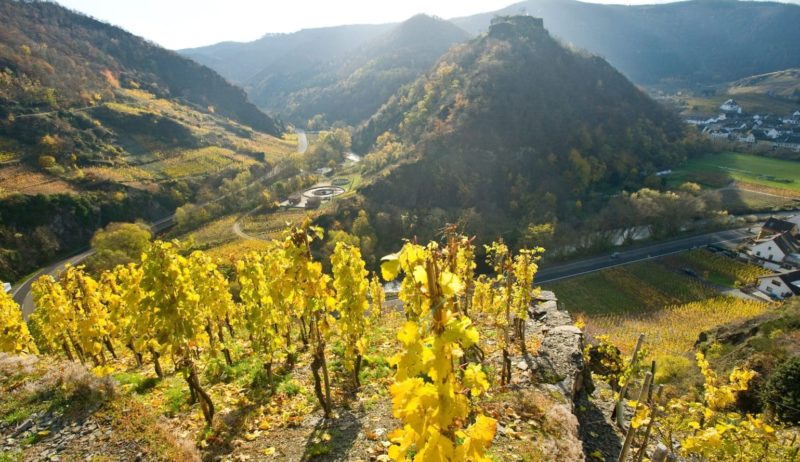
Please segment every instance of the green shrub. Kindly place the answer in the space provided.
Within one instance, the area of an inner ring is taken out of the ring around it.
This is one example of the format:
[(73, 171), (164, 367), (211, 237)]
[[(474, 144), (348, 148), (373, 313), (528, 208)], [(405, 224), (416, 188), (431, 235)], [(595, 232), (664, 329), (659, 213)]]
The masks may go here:
[(763, 392), (763, 399), (768, 408), (772, 410), (778, 418), (785, 422), (794, 423), (800, 423), (800, 357), (794, 357), (782, 363), (768, 379)]
[(301, 390), (300, 386), (295, 382), (291, 380), (283, 381), (278, 388), (278, 392), (284, 394), (288, 396), (294, 396), (298, 394)]
[(233, 378), (233, 372), (223, 359), (218, 357), (213, 357), (208, 363), (205, 370), (205, 380), (212, 384), (221, 383), (230, 383)]
[(657, 384), (677, 383), (681, 382), (691, 377), (694, 373), (694, 362), (683, 356), (668, 355), (662, 356), (656, 358), (656, 372), (654, 378)]
[(55, 157), (48, 155), (43, 155), (38, 157), (38, 162), (39, 166), (45, 169), (51, 168), (57, 165)]

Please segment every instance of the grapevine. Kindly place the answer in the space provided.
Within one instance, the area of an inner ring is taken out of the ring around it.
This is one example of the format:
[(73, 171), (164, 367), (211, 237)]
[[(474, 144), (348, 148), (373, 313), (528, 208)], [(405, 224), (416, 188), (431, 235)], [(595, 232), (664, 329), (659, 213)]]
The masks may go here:
[(0, 291), (0, 352), (37, 354), (38, 350), (31, 336), (27, 325), (23, 319), (22, 314), (19, 307), (9, 295), (3, 291)]
[(211, 348), (215, 350), (219, 349), (223, 354), (228, 366), (233, 364), (230, 347), (226, 341), (225, 329), (228, 329), (228, 337), (232, 342), (234, 333), (233, 324), (238, 323), (240, 315), (228, 289), (228, 283), (226, 279), (218, 269), (216, 264), (208, 255), (198, 251), (191, 254), (187, 260), (191, 275), (194, 279), (193, 283), (202, 304), (208, 308), (197, 311), (206, 315), (205, 326)]
[(369, 284), (366, 278), (367, 273), (359, 248), (338, 242), (331, 258), (333, 277), (333, 286), (337, 297), (336, 306), (340, 316), (338, 324), (344, 346), (344, 361), (351, 374), (354, 388), (358, 389), (360, 385), (359, 375), (363, 356), (367, 349), (367, 339), (365, 333), (367, 328), (369, 303), (367, 298)]
[(290, 312), (286, 302), (289, 298), (291, 286), (285, 278), (277, 277), (268, 277), (268, 275), (283, 274), (286, 264), (282, 248), (275, 246), (263, 254), (254, 252), (247, 255), (236, 263), (237, 277), (240, 287), (239, 295), (243, 309), (245, 325), (251, 336), (253, 349), (265, 356), (264, 367), (271, 389), (274, 385), (272, 368), (275, 360), (287, 347), (287, 338), (289, 334)]
[(97, 282), (85, 273), (82, 268), (67, 266), (60, 283), (49, 276), (43, 276), (34, 283), (32, 287), (36, 309), (32, 315), (32, 319), (42, 336), (41, 340), (48, 351), (54, 351), (60, 348), (71, 361), (76, 354), (81, 363), (89, 358), (97, 365), (105, 364), (104, 345), (113, 356), (117, 356), (110, 340), (111, 329), (108, 310), (101, 300)]
[(398, 334), (403, 350), (391, 359), (397, 370), (391, 390), (394, 416), (403, 422), (403, 427), (392, 432), (389, 456), (395, 461), (430, 461), (439, 460), (462, 461), (488, 461), (485, 452), (495, 435), (496, 421), (480, 413), (471, 403), (470, 396), (477, 396), (488, 390), (489, 384), (479, 364), (467, 364), (461, 371), (460, 361), (465, 349), (478, 343), (479, 337), (477, 330), (458, 304), (458, 300), (463, 296), (464, 284), (448, 267), (447, 256), (433, 243), (425, 247), (409, 243), (398, 253), (383, 258), (382, 272), (385, 279), (393, 281), (401, 272), (405, 275), (399, 297), (406, 302), (407, 321)]
[(373, 274), (369, 281), (369, 295), (371, 303), (370, 310), (370, 316), (372, 321), (375, 322), (380, 318), (385, 301), (385, 294), (379, 278), (377, 275)]
[(510, 327), (512, 323), (523, 354), (527, 351), (525, 336), (525, 324), (528, 318), (528, 307), (539, 290), (532, 285), (538, 268), (537, 262), (544, 249), (538, 248), (520, 250), (517, 255), (513, 256), (507, 245), (500, 241), (486, 246), (487, 262), (492, 268), (496, 275), (491, 283), (484, 281), (482, 291), (494, 291), (491, 295), (482, 295), (479, 300), (481, 309), (491, 316), (498, 331), (503, 333), (500, 342), (503, 360), (501, 372), (501, 384), (508, 384), (511, 380), (511, 362), (509, 349), (511, 345), (511, 336)]
[(284, 248), (286, 256), (291, 263), (288, 275), (294, 286), (291, 298), (297, 309), (297, 314), (301, 321), (301, 326), (307, 326), (307, 337), (312, 349), (312, 359), (311, 368), (314, 381), (314, 390), (327, 419), (332, 416), (332, 405), (330, 389), (330, 381), (325, 354), (326, 345), (335, 320), (330, 312), (335, 306), (335, 301), (330, 292), (330, 277), (323, 273), (321, 263), (313, 259), (311, 252), (311, 243), (316, 239), (322, 239), (322, 228), (311, 227), (307, 221), (302, 226), (292, 229), (284, 239)]
[(110, 340), (112, 329), (107, 308), (102, 302), (97, 282), (84, 272), (83, 268), (68, 266), (61, 277), (60, 281), (68, 300), (69, 311), (75, 331), (75, 338), (76, 344), (82, 352), (92, 358), (95, 365), (105, 364), (106, 360), (103, 350), (104, 345), (115, 359), (116, 353)]
[(142, 276), (141, 285), (145, 295), (141, 303), (152, 310), (152, 317), (154, 337), (159, 343), (169, 347), (176, 360), (176, 367), (182, 371), (189, 387), (193, 401), (199, 401), (203, 415), (207, 423), (211, 424), (215, 410), (210, 397), (200, 384), (195, 359), (204, 347), (209, 346), (209, 338), (206, 331), (207, 321), (211, 316), (209, 307), (201, 300), (200, 291), (196, 285), (197, 279), (193, 274), (195, 268), (186, 257), (179, 254), (175, 243), (155, 242), (142, 257)]

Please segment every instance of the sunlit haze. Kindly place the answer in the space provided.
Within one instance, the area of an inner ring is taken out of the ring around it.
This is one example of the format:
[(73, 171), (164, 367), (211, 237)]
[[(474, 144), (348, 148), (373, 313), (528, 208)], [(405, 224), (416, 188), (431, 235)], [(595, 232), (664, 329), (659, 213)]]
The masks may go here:
[[(240, 0), (134, 0), (58, 0), (61, 4), (123, 28), (168, 48), (177, 49), (206, 45), (222, 41), (248, 41), (256, 39), (267, 33), (285, 33), (307, 28), (360, 23), (380, 23), (401, 21), (417, 13), (424, 13), (449, 18), (496, 10), (512, 4), (514, 0), (407, 0), (395, 2), (356, 0), (299, 0), (291, 2)], [(620, 1), (599, 1), (594, 3), (644, 4), (668, 3), (660, 0)]]

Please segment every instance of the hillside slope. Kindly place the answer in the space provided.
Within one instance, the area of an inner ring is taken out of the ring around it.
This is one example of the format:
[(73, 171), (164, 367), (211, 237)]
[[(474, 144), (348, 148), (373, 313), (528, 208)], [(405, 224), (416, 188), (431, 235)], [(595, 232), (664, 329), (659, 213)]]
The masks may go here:
[(732, 95), (753, 93), (758, 94), (762, 94), (795, 102), (800, 104), (800, 68), (795, 68), (753, 76), (738, 80), (730, 84), (728, 91)]
[(800, 5), (780, 3), (725, 0), (696, 0), (658, 5), (637, 6), (605, 5), (568, 0), (527, 0), (497, 11), (451, 20), (458, 26), (474, 34), (487, 30), (492, 17), (523, 12), (543, 18), (548, 28), (555, 37), (600, 55), (638, 84), (688, 85), (727, 82), (748, 76), (797, 67), (800, 61)]
[(551, 38), (538, 19), (526, 16), (498, 18), (489, 33), (447, 53), (432, 71), (395, 96), (353, 136), (355, 148), (372, 151), (364, 160), (366, 166), (376, 165), (375, 157), (384, 156), (389, 146), (405, 145), (405, 159), (389, 167), (363, 192), (373, 213), (386, 212), (398, 222), (382, 228), (402, 230), (408, 223), (399, 223), (402, 215), (417, 217), (416, 230), (426, 239), (448, 220), (469, 222), (487, 236), (501, 234), (513, 241), (520, 226), (556, 217), (578, 217), (582, 206), (576, 202), (590, 200), (597, 192), (627, 184), (640, 184), (643, 177), (682, 159), (685, 153), (674, 143), (684, 135), (680, 121), (640, 91), (604, 60), (567, 50)]
[[(398, 25), (385, 26), (344, 26), (336, 28), (303, 31), (287, 36), (266, 37), (257, 42), (235, 46), (217, 45), (200, 49), (184, 50), (184, 54), (230, 75), (233, 81), (239, 81), (244, 85), (254, 102), (270, 111), (280, 112), (289, 120), (303, 124), (311, 117), (320, 114), (328, 122), (342, 121), (348, 124), (355, 125), (376, 112), (384, 102), (402, 86), (411, 82), (424, 72), (451, 46), (468, 38), (468, 34), (449, 22), (423, 15), (418, 15)], [(236, 63), (242, 61), (260, 63), (262, 70), (248, 77), (254, 66), (236, 67)]]
[(279, 125), (248, 102), (244, 92), (228, 83), (213, 71), (118, 28), (70, 11), (53, 3), (36, 1), (30, 2), (2, 0), (0, 4), (0, 17), (4, 26), (0, 32), (0, 67), (38, 83), (46, 89), (52, 89), (55, 99), (63, 105), (87, 105), (97, 92), (102, 95), (119, 83), (135, 82), (144, 89), (160, 96), (179, 98), (205, 109), (213, 108), (218, 113), (264, 132), (278, 134), (281, 130)]
[(277, 160), (294, 151), (294, 144), (275, 137), (282, 131), (281, 125), (248, 102), (244, 92), (207, 68), (116, 28), (67, 10), (53, 3), (0, 0), (0, 141), (0, 280), (13, 280), (55, 257), (85, 245), (95, 229), (111, 221), (162, 218), (186, 202), (209, 201), (226, 180), (265, 173)]

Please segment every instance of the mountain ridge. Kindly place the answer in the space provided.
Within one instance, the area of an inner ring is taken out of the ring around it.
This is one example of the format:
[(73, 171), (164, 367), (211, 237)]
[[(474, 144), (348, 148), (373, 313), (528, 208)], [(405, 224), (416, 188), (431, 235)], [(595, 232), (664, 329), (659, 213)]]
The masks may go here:
[[(758, 74), (800, 66), (800, 29), (794, 26), (800, 22), (800, 5), (774, 2), (753, 2), (733, 0), (689, 1), (650, 5), (620, 5), (587, 3), (574, 0), (527, 0), (490, 12), (450, 20), (472, 34), (486, 30), (492, 17), (522, 11), (544, 19), (546, 25), (553, 35), (575, 46), (602, 56), (639, 85), (683, 85), (720, 83)], [(729, 64), (736, 62), (735, 71)]]
[(251, 175), (262, 175), (283, 156), (294, 151), (296, 147), (274, 136), (282, 133), (283, 126), (247, 101), (246, 94), (210, 69), (127, 32), (49, 2), (0, 0), (0, 141), (0, 278), (11, 281), (62, 253), (85, 247), (94, 230), (112, 221), (157, 220), (189, 202), (209, 202), (211, 194), (227, 185), (251, 182)]
[[(123, 74), (131, 74), (129, 78), (141, 80), (145, 83), (151, 82), (154, 90), (177, 96), (204, 107), (212, 106), (220, 113), (259, 130), (273, 134), (280, 133), (280, 126), (250, 103), (242, 90), (230, 85), (214, 71), (121, 29), (48, 2), (35, 1), (21, 2), (2, 0), (0, 7), (6, 29), (2, 38), (9, 48), (17, 46), (28, 59), (39, 57), (41, 61), (56, 60), (62, 74), (60, 78), (47, 79), (49, 84), (68, 93), (66, 77), (74, 73), (79, 74), (88, 90), (107, 86), (107, 77), (101, 74), (106, 70)], [(60, 27), (70, 25), (73, 36), (81, 35), (79, 45), (69, 48), (70, 39)], [(83, 62), (84, 70), (58, 57), (66, 55)], [(24, 63), (23, 59), (6, 56), (2, 61), (7, 66)], [(32, 44), (48, 43), (56, 50), (40, 51)], [(47, 76), (49, 72), (45, 69), (36, 76)], [(44, 28), (32, 27), (38, 23)]]
[[(691, 1), (641, 6), (595, 4), (569, 0), (531, 0), (513, 4), (499, 10), (446, 20), (473, 35), (486, 30), (493, 16), (524, 13), (543, 18), (553, 36), (567, 43), (603, 57), (637, 84), (669, 88), (717, 84), (759, 74), (800, 66), (800, 32), (794, 25), (800, 22), (800, 5), (774, 2), (747, 2), (735, 0)], [(273, 81), (266, 81), (261, 85), (249, 80), (258, 73), (237, 73), (237, 64), (223, 43), (180, 52), (224, 73), (230, 80), (244, 85), (258, 105), (272, 111), (293, 110), (287, 99), (259, 99), (258, 93), (271, 91), (268, 85), (281, 86)], [(352, 41), (349, 50), (330, 54), (330, 60), (336, 60), (389, 30), (397, 23), (370, 26), (338, 26), (334, 28), (308, 29), (292, 34), (281, 34), (282, 40), (304, 40), (305, 50), (312, 51), (318, 47), (331, 47), (328, 36), (313, 41), (311, 35), (336, 29), (336, 42)], [(284, 65), (294, 66), (296, 74), (321, 73), (320, 58), (295, 61), (290, 57), (283, 61)], [(267, 56), (264, 52), (247, 54), (248, 66), (259, 67), (255, 64)], [(230, 47), (239, 54), (257, 41)], [(287, 56), (287, 49), (276, 45), (277, 55)], [(361, 33), (364, 27), (372, 27), (370, 34)], [(266, 36), (259, 41), (276, 40)]]
[[(663, 167), (679, 162), (685, 155), (678, 143), (685, 133), (679, 118), (643, 93), (600, 57), (568, 50), (551, 37), (537, 18), (518, 16), (497, 19), (490, 32), (448, 51), (430, 72), (396, 94), (384, 107), (354, 134), (354, 147), (371, 152), (363, 159), (367, 165), (382, 164), (373, 160), (397, 144), (403, 144), (401, 159), (362, 191), (370, 213), (387, 213), (388, 218), (412, 215), (426, 218), (437, 215), (443, 222), (418, 231), (425, 240), (446, 222), (461, 222), (469, 208), (470, 224), (493, 229), (469, 229), (470, 233), (493, 236), (504, 231), (511, 242), (518, 238), (518, 226), (581, 214), (576, 202), (596, 200), (597, 192), (610, 187), (633, 186)], [(384, 229), (403, 229), (400, 222)]]
[[(402, 23), (377, 26), (347, 26), (307, 30), (292, 34), (265, 37), (260, 45), (255, 43), (235, 47), (237, 55), (246, 49), (252, 61), (260, 60), (262, 69), (249, 77), (243, 72), (231, 77), (235, 81), (241, 82), (258, 105), (272, 112), (280, 112), (293, 122), (303, 124), (311, 117), (320, 114), (329, 123), (340, 121), (354, 126), (374, 113), (386, 99), (400, 87), (412, 81), (434, 63), (437, 58), (453, 44), (470, 38), (468, 34), (449, 22), (425, 15), (416, 15)], [(207, 48), (181, 51), (188, 56), (214, 66), (216, 59), (239, 61), (241, 56), (215, 54), (220, 50), (216, 45)], [(295, 41), (289, 48), (278, 52), (273, 56), (268, 55), (269, 47), (278, 48), (279, 44), (268, 42)], [(339, 34), (349, 35), (351, 30), (357, 34), (344, 44), (338, 44)], [(328, 55), (316, 49), (318, 45), (331, 51)]]

